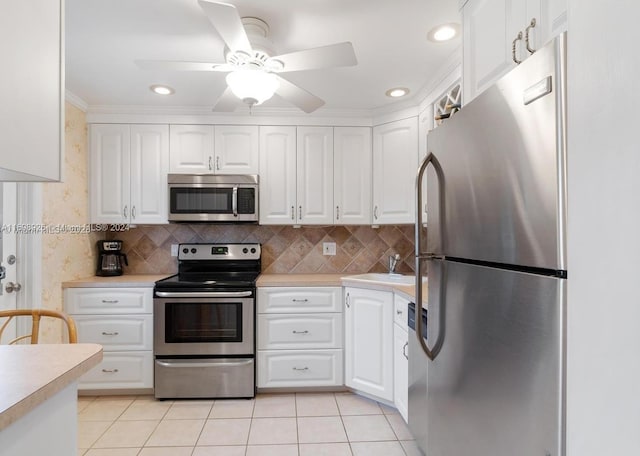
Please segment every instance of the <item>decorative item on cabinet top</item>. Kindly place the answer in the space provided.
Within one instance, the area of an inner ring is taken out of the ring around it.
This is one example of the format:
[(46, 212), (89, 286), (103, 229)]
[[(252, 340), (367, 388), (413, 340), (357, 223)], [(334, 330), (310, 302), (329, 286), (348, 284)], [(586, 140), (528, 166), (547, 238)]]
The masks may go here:
[(462, 94), (460, 82), (457, 82), (438, 99), (433, 105), (434, 113), (434, 127), (436, 127), (458, 111), (461, 107)]

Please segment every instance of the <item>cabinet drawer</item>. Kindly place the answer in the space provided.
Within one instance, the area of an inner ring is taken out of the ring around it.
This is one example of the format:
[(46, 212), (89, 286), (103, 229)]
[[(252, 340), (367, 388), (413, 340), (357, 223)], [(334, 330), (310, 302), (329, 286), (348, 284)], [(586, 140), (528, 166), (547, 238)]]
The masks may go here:
[(340, 287), (267, 287), (258, 289), (258, 300), (257, 305), (258, 313), (299, 313), (303, 312), (307, 313), (322, 312), (342, 312), (341, 298), (342, 292)]
[(104, 351), (152, 350), (153, 339), (152, 334), (153, 323), (151, 315), (128, 315), (124, 316), (86, 315), (73, 315), (78, 331), (78, 338), (80, 343), (95, 343), (103, 345)]
[(74, 314), (114, 314), (137, 313), (152, 313), (153, 301), (153, 288), (67, 288), (64, 293), (65, 299), (65, 309), (67, 313)]
[(153, 355), (151, 351), (138, 352), (108, 352), (104, 353), (102, 362), (80, 378), (79, 389), (115, 389), (138, 388), (153, 388)]
[(258, 363), (257, 367), (258, 387), (285, 387), (308, 386), (336, 386), (343, 385), (343, 350), (338, 350), (258, 351)]
[(308, 349), (343, 348), (343, 315), (339, 313), (323, 313), (319, 314), (258, 314), (258, 349)]
[(406, 331), (408, 324), (408, 308), (409, 300), (401, 296), (394, 294), (394, 322)]

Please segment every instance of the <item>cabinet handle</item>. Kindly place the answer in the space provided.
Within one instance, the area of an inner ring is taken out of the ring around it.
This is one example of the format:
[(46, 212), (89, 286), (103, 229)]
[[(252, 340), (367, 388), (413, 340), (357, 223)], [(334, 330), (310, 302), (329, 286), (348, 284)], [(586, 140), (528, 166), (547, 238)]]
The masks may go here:
[(126, 204), (123, 209), (123, 215), (125, 219), (128, 218), (128, 207)]
[(108, 332), (104, 331), (103, 330), (102, 335), (107, 336), (115, 336), (119, 335), (119, 332)]
[(512, 45), (512, 57), (513, 61), (517, 64), (520, 64), (522, 61), (516, 58), (516, 45), (517, 41), (522, 40), (523, 36), (522, 31), (520, 31), (515, 39), (513, 40)]
[(213, 170), (212, 163), (212, 156), (209, 156), (208, 159), (208, 167), (209, 171)]
[(310, 369), (307, 367), (301, 368), (293, 367), (293, 370), (296, 371), (307, 371)]
[(408, 345), (408, 341), (407, 343), (406, 341), (403, 347), (403, 351), (402, 349), (404, 357), (408, 360), (409, 359), (406, 352), (406, 349)]
[(220, 157), (218, 156), (216, 156), (216, 170), (220, 170)]
[(308, 334), (309, 332), (308, 330), (300, 331), (293, 330), (292, 333), (295, 334)]
[(293, 220), (295, 219), (294, 206), (291, 206), (291, 219)]
[(347, 293), (345, 301), (346, 306), (349, 308), (350, 308), (350, 295), (351, 294)]
[(377, 204), (374, 208), (374, 219), (378, 220), (378, 207)]
[(132, 219), (135, 219), (136, 217), (136, 208), (134, 204), (131, 209), (131, 213)]
[(102, 369), (102, 372), (107, 373), (117, 373), (119, 371), (116, 367), (115, 369)]
[(302, 220), (302, 208), (303, 207), (299, 206), (299, 220)]
[(297, 299), (293, 298), (292, 301), (293, 302), (300, 302), (304, 303), (308, 302), (308, 299), (307, 298), (301, 299)]
[(336, 206), (336, 220), (339, 220), (340, 217), (339, 212), (339, 206)]
[(530, 46), (529, 33), (531, 29), (536, 27), (536, 19), (532, 18), (529, 26), (526, 27), (525, 32), (525, 41), (526, 49), (531, 53), (529, 54), (533, 54), (536, 50), (534, 49)]
[(109, 304), (115, 304), (119, 302), (119, 300), (112, 300), (102, 299), (102, 303)]
[(401, 310), (396, 310), (397, 315), (402, 315), (403, 313), (403, 311)]

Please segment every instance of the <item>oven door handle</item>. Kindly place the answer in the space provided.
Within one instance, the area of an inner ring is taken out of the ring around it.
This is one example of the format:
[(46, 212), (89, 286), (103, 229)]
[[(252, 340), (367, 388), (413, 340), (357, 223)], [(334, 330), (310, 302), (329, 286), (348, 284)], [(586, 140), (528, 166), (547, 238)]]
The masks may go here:
[(251, 291), (227, 292), (170, 292), (156, 291), (156, 296), (163, 298), (229, 298), (248, 297), (252, 296), (253, 292)]
[(193, 368), (220, 367), (231, 366), (248, 365), (255, 361), (251, 358), (247, 359), (236, 359), (230, 360), (226, 359), (218, 360), (212, 360), (200, 362), (195, 362), (192, 360), (160, 360), (156, 359), (156, 364), (168, 368)]

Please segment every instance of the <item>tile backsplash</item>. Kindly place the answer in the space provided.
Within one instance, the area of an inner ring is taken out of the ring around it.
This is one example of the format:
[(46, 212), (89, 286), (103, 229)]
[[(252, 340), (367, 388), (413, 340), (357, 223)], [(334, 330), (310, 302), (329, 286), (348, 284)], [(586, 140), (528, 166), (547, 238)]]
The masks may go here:
[[(257, 242), (262, 244), (262, 273), (347, 273), (386, 272), (388, 268), (388, 257), (396, 253), (400, 254), (401, 259), (396, 268), (397, 272), (412, 273), (414, 268), (414, 225), (388, 225), (375, 229), (369, 226), (331, 226), (294, 228), (290, 226), (191, 224), (170, 224), (166, 225), (140, 225), (120, 233), (110, 233), (106, 238), (123, 240), (129, 264), (124, 273), (148, 274), (177, 273), (177, 259), (171, 256), (171, 245), (190, 242)], [(336, 256), (324, 256), (322, 252), (323, 242), (336, 242)]]

